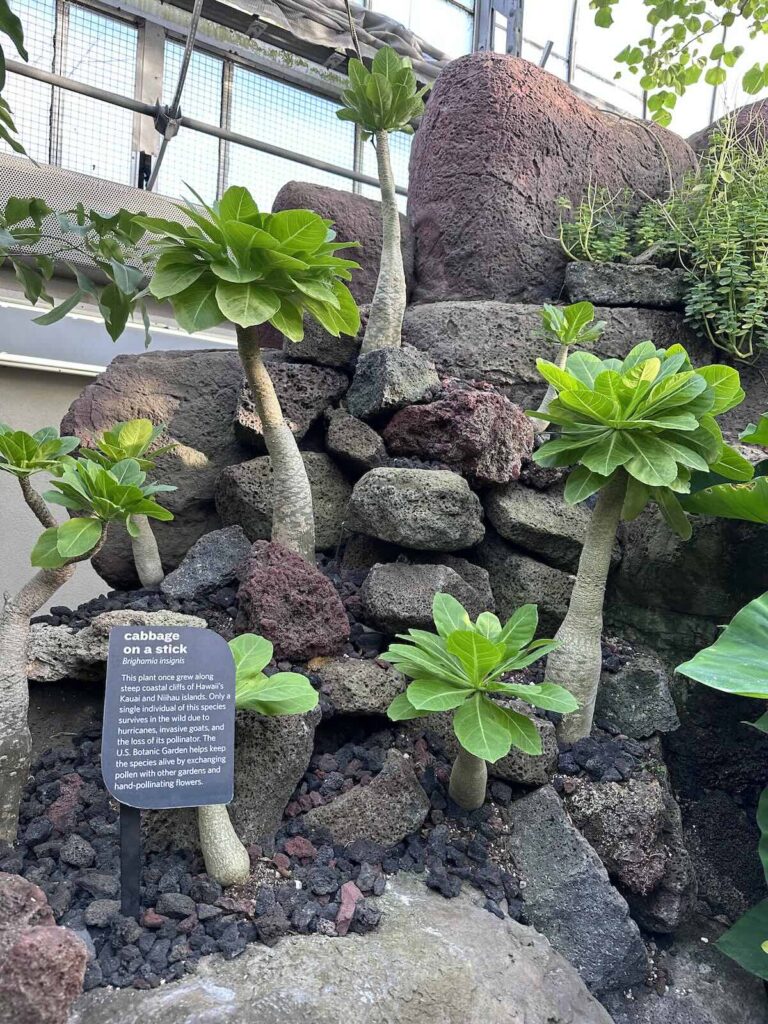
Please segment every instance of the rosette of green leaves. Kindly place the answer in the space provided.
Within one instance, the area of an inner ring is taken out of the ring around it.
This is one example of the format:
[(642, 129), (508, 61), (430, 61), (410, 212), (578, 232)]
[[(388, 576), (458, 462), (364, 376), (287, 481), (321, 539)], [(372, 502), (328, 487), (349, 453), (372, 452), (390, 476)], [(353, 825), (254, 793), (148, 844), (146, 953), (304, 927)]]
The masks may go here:
[(65, 456), (58, 462), (58, 475), (51, 482), (54, 489), (43, 494), (46, 501), (86, 515), (70, 519), (58, 526), (46, 529), (38, 539), (31, 556), (32, 565), (44, 568), (58, 568), (70, 561), (84, 557), (100, 543), (104, 525), (115, 520), (123, 522), (132, 537), (138, 532), (132, 516), (141, 515), (164, 521), (173, 520), (173, 514), (151, 498), (156, 494), (176, 490), (172, 485), (146, 484), (146, 476), (135, 459), (124, 460), (107, 469), (92, 461)]
[(153, 444), (165, 431), (165, 425), (154, 426), (148, 419), (136, 419), (117, 423), (97, 437), (94, 442), (95, 449), (83, 448), (81, 452), (82, 457), (95, 462), (106, 468), (130, 458), (137, 461), (141, 470), (145, 471), (155, 468), (155, 458), (176, 448), (176, 443), (156, 447), (151, 452), (152, 459), (146, 456)]
[(236, 672), (236, 708), (269, 716), (299, 714), (312, 710), (318, 703), (318, 694), (306, 677), (295, 672), (278, 672), (268, 677), (263, 671), (273, 658), (273, 644), (265, 638), (254, 634), (242, 634), (228, 642), (234, 659)]
[(424, 97), (430, 86), (419, 87), (409, 58), (400, 56), (392, 47), (383, 47), (377, 53), (372, 62), (370, 70), (357, 58), (351, 59), (348, 64), (349, 85), (342, 93), (343, 107), (336, 112), (340, 119), (358, 124), (363, 130), (363, 138), (367, 139), (379, 132), (401, 131), (407, 134), (414, 134), (410, 122), (424, 112)]
[(55, 428), (47, 427), (30, 434), (24, 431), (14, 430), (6, 424), (0, 422), (0, 470), (7, 472), (21, 479), (43, 471), (55, 471), (60, 459), (74, 450), (80, 443), (77, 437), (61, 437)]
[(489, 762), (494, 762), (507, 755), (512, 746), (534, 756), (542, 752), (541, 738), (534, 723), (524, 714), (496, 703), (495, 698), (516, 698), (536, 707), (565, 714), (578, 708), (577, 701), (562, 687), (552, 683), (523, 684), (504, 681), (507, 674), (521, 670), (544, 657), (558, 645), (554, 640), (533, 640), (538, 624), (538, 613), (535, 605), (524, 605), (503, 625), (495, 614), (484, 612), (473, 622), (461, 604), (451, 595), (440, 593), (433, 600), (433, 616), (437, 634), (413, 628), (398, 637), (408, 643), (391, 645), (382, 657), (412, 681), (404, 693), (395, 698), (387, 712), (391, 720), (398, 721), (421, 717), (436, 712), (454, 710), (453, 727), (460, 744), (470, 753)]
[[(657, 503), (670, 528), (686, 539), (692, 530), (677, 496), (690, 493), (692, 474), (713, 472), (728, 480), (750, 481), (754, 467), (724, 441), (716, 417), (738, 405), (745, 398), (736, 369), (718, 364), (694, 369), (682, 345), (658, 350), (651, 341), (635, 346), (625, 359), (601, 359), (588, 351), (571, 354), (564, 370), (544, 360), (536, 361), (540, 373), (558, 394), (545, 408), (547, 419), (559, 428), (557, 435), (540, 447), (534, 455), (535, 462), (548, 467), (576, 466), (566, 482), (565, 500), (573, 505), (599, 491), (618, 470), (625, 470), (628, 480), (622, 518), (635, 519), (651, 499)], [(542, 412), (531, 411), (530, 416), (542, 416)]]
[(545, 338), (566, 347), (591, 346), (602, 336), (606, 325), (604, 321), (594, 321), (595, 312), (594, 305), (586, 300), (565, 306), (556, 306), (549, 304), (544, 304), (541, 311), (541, 317)]
[(138, 215), (136, 222), (157, 237), (151, 244), (158, 256), (149, 289), (157, 299), (169, 299), (177, 322), (189, 333), (205, 330), (227, 321), (244, 328), (269, 323), (294, 342), (303, 339), (303, 317), (306, 312), (333, 336), (356, 334), (360, 326), (359, 310), (345, 283), (359, 264), (334, 254), (358, 243), (336, 241), (331, 222), (308, 210), (287, 210), (272, 214), (260, 212), (248, 189), (233, 186), (213, 205), (203, 204), (204, 212), (190, 203), (179, 207), (192, 224)]

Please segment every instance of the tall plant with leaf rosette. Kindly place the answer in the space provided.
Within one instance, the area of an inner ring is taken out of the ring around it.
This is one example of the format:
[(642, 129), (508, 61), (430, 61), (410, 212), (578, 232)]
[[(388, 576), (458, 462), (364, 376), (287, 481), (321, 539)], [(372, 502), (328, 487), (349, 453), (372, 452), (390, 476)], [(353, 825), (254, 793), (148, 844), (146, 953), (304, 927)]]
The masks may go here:
[(533, 640), (539, 620), (536, 605), (524, 605), (503, 625), (495, 614), (485, 611), (473, 623), (463, 606), (453, 596), (439, 592), (432, 603), (436, 633), (413, 629), (398, 638), (407, 642), (393, 645), (382, 656), (412, 681), (405, 692), (394, 699), (387, 712), (392, 721), (410, 720), (437, 712), (453, 711), (453, 728), (460, 747), (450, 775), (449, 794), (465, 811), (481, 807), (486, 791), (488, 762), (493, 763), (506, 756), (513, 746), (533, 756), (542, 754), (541, 738), (535, 724), (525, 714), (496, 702), (500, 699), (515, 699), (536, 707), (567, 714), (577, 710), (577, 701), (565, 688), (549, 683), (527, 684), (510, 681), (508, 676), (536, 662), (558, 646), (556, 640)]
[(182, 208), (191, 225), (140, 215), (134, 220), (152, 234), (151, 244), (158, 257), (148, 290), (158, 299), (168, 299), (179, 325), (190, 333), (206, 330), (227, 321), (235, 325), (240, 356), (259, 418), (273, 474), (273, 514), (272, 539), (314, 563), (315, 537), (312, 498), (307, 474), (294, 435), (286, 422), (261, 352), (261, 327), (268, 322), (295, 343), (304, 338), (303, 316), (310, 315), (334, 337), (357, 334), (360, 324), (359, 310), (345, 283), (359, 264), (334, 254), (357, 243), (336, 242), (331, 222), (308, 210), (289, 210), (271, 214), (261, 213), (247, 189), (233, 186), (213, 205), (202, 204), (203, 212), (189, 202)]
[[(268, 677), (263, 671), (273, 658), (273, 645), (266, 638), (253, 634), (243, 634), (228, 642), (234, 659), (236, 674), (235, 702), (237, 710), (268, 716), (301, 714), (312, 710), (318, 703), (318, 694), (304, 675), (291, 672), (278, 672)], [(234, 830), (225, 805), (207, 805), (198, 808), (198, 824), (201, 847), (208, 874), (221, 884), (226, 886), (245, 882), (250, 872), (250, 859), (247, 851)]]
[(357, 124), (362, 130), (364, 140), (372, 139), (375, 146), (381, 197), (382, 233), (382, 250), (378, 277), (361, 348), (363, 354), (377, 349), (400, 347), (406, 300), (406, 283), (401, 246), (400, 218), (390, 153), (389, 136), (392, 132), (414, 133), (410, 122), (424, 113), (424, 96), (429, 86), (419, 89), (410, 60), (397, 54), (391, 47), (385, 46), (376, 53), (369, 70), (360, 59), (352, 58), (348, 64), (349, 84), (342, 94), (343, 106), (337, 113), (338, 118)]
[[(70, 454), (80, 443), (77, 437), (60, 437), (54, 428), (45, 428), (31, 435), (0, 423), (0, 470), (17, 477), (25, 502), (44, 528), (31, 553), (31, 564), (39, 570), (14, 596), (5, 598), (0, 616), (0, 840), (15, 841), (21, 793), (28, 774), (31, 742), (28, 721), (27, 649), (30, 620), (74, 574), (77, 563), (93, 556), (102, 544), (106, 523), (119, 519), (125, 523), (136, 514), (171, 520), (172, 514), (153, 501), (137, 462), (128, 459), (109, 470), (90, 462), (73, 459)], [(53, 473), (52, 490), (41, 495), (29, 479), (41, 472)], [(77, 514), (59, 525), (47, 502), (61, 504)]]
[(596, 496), (567, 613), (556, 634), (559, 646), (548, 658), (547, 678), (568, 688), (579, 700), (579, 711), (563, 720), (559, 732), (562, 739), (571, 742), (590, 734), (601, 669), (601, 639), (605, 588), (619, 520), (636, 518), (649, 502), (655, 502), (669, 528), (687, 540), (692, 529), (678, 498), (690, 492), (692, 472), (714, 472), (730, 480), (750, 480), (753, 466), (725, 442), (716, 417), (740, 404), (744, 397), (737, 370), (716, 364), (694, 370), (682, 345), (659, 350), (651, 341), (636, 345), (624, 360), (599, 358), (592, 353), (578, 352), (570, 356), (564, 369), (540, 359), (536, 367), (558, 396), (547, 404), (546, 415), (558, 432), (535, 452), (534, 461), (546, 467), (575, 466), (565, 483), (565, 502), (575, 504)]

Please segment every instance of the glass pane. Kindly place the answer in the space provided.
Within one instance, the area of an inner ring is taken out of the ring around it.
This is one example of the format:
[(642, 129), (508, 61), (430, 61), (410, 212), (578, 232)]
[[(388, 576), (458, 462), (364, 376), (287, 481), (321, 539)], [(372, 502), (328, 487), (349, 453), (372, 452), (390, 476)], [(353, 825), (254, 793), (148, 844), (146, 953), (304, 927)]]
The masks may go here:
[[(9, 73), (3, 94), (11, 108), (19, 135), (29, 155), (37, 161), (47, 163), (49, 159), (50, 117), (53, 87), (43, 83)], [(25, 43), (32, 66), (48, 71), (53, 71), (55, 18), (55, 0), (16, 0), (12, 7), (21, 19), (24, 29)], [(5, 52), (16, 60), (20, 59), (9, 44)], [(0, 142), (0, 151), (12, 152), (9, 146)]]
[[(241, 67), (235, 66), (233, 78), (231, 110), (231, 131), (352, 170), (354, 155), (354, 128), (351, 123), (340, 121), (336, 116), (337, 105), (332, 101)], [(350, 179), (231, 143), (229, 153), (228, 183), (244, 185), (252, 191), (259, 205), (264, 209), (270, 208), (276, 194), (286, 181), (297, 180), (327, 185), (340, 189), (351, 189)]]
[(371, 9), (386, 15), (408, 28), (422, 39), (453, 57), (468, 53), (472, 50), (474, 22), (473, 15), (474, 1), (462, 0), (455, 2), (451, 0), (372, 0)]
[[(523, 9), (523, 57), (538, 64), (544, 44), (550, 40), (554, 43), (551, 58), (558, 57), (562, 60), (567, 60), (574, 0), (547, 0), (547, 2), (525, 3)], [(552, 70), (548, 60), (547, 69)]]
[[(209, 203), (217, 198), (219, 169), (220, 139), (181, 127), (176, 137), (169, 142), (158, 177), (157, 187), (159, 192), (169, 196), (193, 198), (187, 186), (191, 186)], [(183, 114), (213, 125), (220, 125), (221, 117), (223, 61), (207, 53), (194, 50), (187, 72), (180, 105)], [(163, 86), (163, 103), (168, 104), (172, 102), (178, 80), (184, 49), (182, 44), (168, 40), (165, 47)]]
[(642, 90), (639, 85), (639, 78), (624, 69), (620, 80), (613, 78), (622, 67), (616, 63), (615, 57), (627, 45), (647, 35), (650, 29), (645, 17), (646, 9), (634, 0), (620, 0), (613, 10), (614, 25), (608, 30), (596, 26), (594, 20), (595, 12), (585, 4), (579, 6), (575, 42), (575, 63), (573, 83), (597, 98), (633, 115), (642, 115)]
[[(413, 136), (400, 132), (396, 132), (389, 135), (390, 147), (390, 154), (396, 185), (407, 188), (410, 152)], [(362, 172), (367, 175), (378, 178), (377, 157), (371, 140), (364, 144), (363, 151)], [(362, 194), (371, 198), (380, 199), (379, 188), (367, 185), (363, 185), (361, 189)], [(407, 197), (400, 195), (398, 199), (398, 204), (404, 213), (406, 208)]]
[[(754, 39), (750, 39), (747, 27), (738, 21), (727, 30), (726, 44), (729, 48), (741, 44), (744, 48), (744, 52), (733, 69), (727, 69), (728, 77), (724, 86), (718, 87), (715, 110), (715, 116), (718, 117), (745, 104), (752, 103), (768, 95), (768, 88), (754, 95), (746, 94), (740, 85), (743, 75), (756, 63), (763, 65), (768, 61), (768, 35), (763, 34)], [(705, 122), (697, 127), (707, 126)]]
[[(132, 184), (134, 180), (132, 142), (133, 112), (63, 90), (60, 97), (61, 109), (61, 167), (115, 181)], [(133, 96), (135, 91), (137, 47), (137, 29), (132, 25), (73, 5), (69, 8), (68, 29), (62, 64), (62, 75), (126, 96)]]

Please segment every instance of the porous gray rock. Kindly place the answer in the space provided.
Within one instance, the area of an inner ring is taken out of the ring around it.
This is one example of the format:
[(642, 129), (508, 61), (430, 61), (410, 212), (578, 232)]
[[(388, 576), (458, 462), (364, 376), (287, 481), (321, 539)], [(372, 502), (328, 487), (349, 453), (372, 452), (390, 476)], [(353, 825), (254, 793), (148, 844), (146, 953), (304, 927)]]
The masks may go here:
[[(282, 341), (284, 358), (291, 361), (330, 367), (349, 372), (353, 370), (357, 359), (368, 317), (369, 306), (360, 306), (361, 326), (356, 336), (344, 335), (334, 337), (312, 318), (306, 317), (304, 325), (304, 337), (301, 342), (293, 342), (285, 337)], [(267, 333), (277, 344), (282, 337), (276, 329), (268, 325), (263, 325)]]
[[(302, 440), (314, 423), (321, 417), (325, 410), (344, 395), (349, 384), (348, 377), (336, 369), (305, 364), (298, 364), (274, 360), (268, 367), (286, 423), (298, 441)], [(242, 382), (234, 422), (235, 435), (245, 444), (261, 452), (266, 451), (261, 421), (256, 411), (247, 382)]]
[(439, 380), (434, 363), (430, 357), (408, 345), (397, 348), (379, 349), (359, 356), (352, 383), (346, 396), (347, 409), (353, 416), (365, 420), (373, 419), (423, 400), (439, 388)]
[(206, 533), (190, 548), (179, 567), (165, 577), (160, 586), (161, 591), (168, 596), (178, 599), (195, 599), (234, 581), (238, 567), (250, 552), (251, 542), (239, 524)]
[(663, 662), (654, 652), (639, 650), (616, 672), (602, 672), (595, 710), (596, 721), (636, 739), (648, 738), (657, 732), (666, 733), (679, 729), (680, 723), (670, 688), (668, 672)]
[(538, 605), (541, 636), (552, 636), (566, 615), (574, 580), (573, 576), (526, 555), (511, 545), (492, 530), (488, 530), (486, 537), (476, 550), (477, 561), (488, 571), (498, 613), (501, 618), (507, 619), (523, 604), (532, 603)]
[(734, 121), (735, 131), (740, 141), (756, 146), (759, 150), (765, 147), (768, 134), (768, 103), (764, 98), (755, 102), (746, 104), (734, 110), (728, 110), (727, 114), (689, 137), (688, 142), (697, 155), (702, 156), (708, 149), (713, 132), (722, 131), (725, 126), (726, 119)]
[(358, 839), (367, 839), (385, 846), (393, 845), (420, 828), (430, 810), (430, 802), (417, 777), (410, 759), (396, 749), (390, 749), (387, 753), (383, 768), (367, 786), (358, 785), (330, 802), (308, 811), (302, 818), (308, 827), (328, 828), (337, 842), (346, 845)]
[(364, 659), (343, 657), (322, 660), (320, 664), (314, 663), (312, 668), (320, 680), (320, 690), (337, 714), (378, 714), (385, 715), (392, 700), (404, 691), (408, 683), (407, 678), (391, 666), (381, 662)]
[[(250, 540), (267, 540), (271, 537), (273, 510), (273, 489), (270, 458), (265, 455), (223, 470), (216, 486), (216, 505), (222, 522), (241, 526)], [(317, 548), (322, 551), (335, 549), (340, 540), (352, 487), (333, 460), (326, 453), (302, 452), (302, 458), (306, 469), (312, 495)]]
[[(62, 433), (75, 435), (88, 442), (117, 422), (142, 417), (166, 426), (169, 440), (177, 442), (177, 448), (157, 459), (157, 469), (150, 474), (151, 479), (174, 485), (178, 490), (161, 496), (161, 502), (174, 513), (174, 522), (152, 522), (166, 573), (176, 568), (192, 544), (202, 535), (221, 526), (214, 504), (214, 484), (221, 470), (248, 457), (231, 430), (243, 370), (236, 351), (208, 350), (196, 345), (188, 350), (158, 350), (136, 355), (120, 355), (113, 359), (106, 371), (85, 387), (61, 422)], [(122, 525), (112, 523), (105, 544), (93, 561), (96, 571), (114, 588), (129, 589), (139, 585), (128, 536)]]
[(476, 52), (452, 62), (441, 74), (431, 94), (412, 149), (409, 188), (409, 216), (416, 243), (415, 300), (421, 304), (450, 299), (484, 298), (535, 302), (560, 296), (566, 259), (558, 240), (559, 215), (558, 198), (562, 194), (578, 204), (590, 184), (599, 183), (614, 192), (627, 188), (639, 198), (666, 197), (671, 185), (695, 167), (695, 157), (683, 139), (664, 129), (602, 111), (573, 92), (564, 81), (521, 58), (490, 52)]
[(67, 626), (51, 626), (45, 623), (36, 623), (31, 626), (28, 648), (27, 674), (30, 681), (41, 682), (54, 682), (64, 679), (75, 679), (81, 681), (102, 681), (105, 675), (110, 628), (125, 626), (143, 626), (151, 628), (184, 627), (208, 628), (204, 618), (168, 611), (148, 612), (123, 609), (103, 613), (93, 618), (88, 626), (77, 631)]
[(495, 611), (495, 599), (491, 588), (489, 575), (487, 570), (464, 557), (444, 552), (435, 554), (421, 553), (417, 557), (420, 563), (442, 565), (454, 570), (470, 586), (480, 595), (486, 610)]
[(632, 264), (600, 263), (579, 261), (567, 264), (565, 271), (565, 289), (571, 302), (587, 301), (600, 306), (628, 306), (661, 309), (683, 309), (686, 279), (684, 270), (658, 267), (650, 264)]
[(484, 537), (481, 501), (461, 476), (446, 470), (375, 468), (367, 473), (355, 484), (349, 506), (348, 529), (409, 548), (434, 551), (455, 551), (472, 546)]
[(519, 799), (502, 813), (512, 829), (508, 847), (524, 884), (522, 891), (526, 915), (535, 928), (549, 938), (555, 948), (574, 965), (589, 989), (597, 995), (638, 985), (645, 979), (648, 967), (646, 951), (638, 927), (631, 918), (626, 901), (612, 885), (597, 854), (574, 826), (552, 786), (545, 786)]
[(331, 1024), (352, 1018), (356, 1024), (529, 1024), (612, 1024), (611, 1017), (587, 991), (574, 969), (538, 933), (507, 918), (502, 921), (482, 909), (482, 897), (467, 893), (449, 901), (427, 889), (421, 879), (402, 874), (388, 881), (387, 890), (378, 904), (384, 910), (380, 927), (365, 935), (351, 934), (342, 941), (318, 935), (290, 935), (274, 949), (251, 943), (236, 960), (226, 961), (217, 956), (201, 958), (196, 971), (179, 982), (152, 990), (94, 990), (80, 1000), (72, 1024), (201, 1024), (227, 1016), (241, 1024)]
[(466, 609), (472, 619), (490, 608), (487, 599), (453, 569), (445, 565), (426, 565), (397, 562), (375, 565), (369, 572), (360, 591), (366, 622), (389, 634), (401, 633), (411, 628), (431, 629), (433, 625), (432, 606), (436, 593), (446, 593), (456, 598)]
[(358, 476), (383, 462), (388, 456), (383, 440), (372, 427), (343, 410), (335, 410), (328, 419), (325, 442), (327, 451), (347, 469)]

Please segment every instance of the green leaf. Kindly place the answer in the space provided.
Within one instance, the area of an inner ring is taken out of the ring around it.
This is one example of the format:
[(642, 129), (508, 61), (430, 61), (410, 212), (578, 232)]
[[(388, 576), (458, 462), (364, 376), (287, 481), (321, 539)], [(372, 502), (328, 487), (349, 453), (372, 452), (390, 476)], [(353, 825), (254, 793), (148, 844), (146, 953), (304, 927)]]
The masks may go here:
[(677, 672), (717, 690), (741, 696), (746, 696), (768, 701), (768, 662), (766, 642), (768, 635), (768, 592), (752, 601), (739, 611), (714, 643), (677, 668)]
[(645, 432), (625, 432), (625, 444), (633, 455), (625, 464), (626, 471), (639, 481), (653, 487), (663, 487), (674, 481), (678, 473), (676, 461), (656, 436)]
[(739, 405), (744, 399), (745, 393), (740, 384), (739, 372), (734, 368), (718, 364), (699, 368), (696, 372), (705, 379), (714, 393), (714, 404), (710, 411), (711, 415), (719, 415)]
[(536, 707), (564, 714), (577, 710), (579, 705), (574, 696), (563, 687), (552, 683), (533, 684), (493, 683), (489, 688), (496, 692), (518, 698)]
[(466, 701), (473, 691), (467, 687), (458, 686), (449, 682), (436, 679), (417, 679), (410, 683), (406, 691), (408, 700), (413, 707), (419, 710), (437, 712), (457, 708)]
[(40, 535), (31, 552), (31, 564), (36, 567), (43, 568), (59, 568), (65, 564), (65, 560), (59, 552), (57, 544), (58, 527), (52, 527), (47, 529)]
[(269, 225), (270, 234), (279, 241), (280, 251), (290, 254), (298, 252), (313, 252), (326, 241), (327, 228), (323, 220), (317, 214), (304, 210), (287, 210), (272, 215)]
[(502, 643), (493, 643), (485, 637), (471, 630), (459, 630), (450, 634), (446, 641), (446, 649), (460, 660), (472, 682), (479, 683), (485, 675), (492, 671), (504, 657), (506, 646)]
[(764, 414), (760, 417), (758, 425), (750, 423), (739, 436), (739, 439), (746, 444), (753, 444), (761, 446), (768, 446), (768, 415)]
[(406, 693), (402, 693), (393, 699), (387, 711), (387, 716), (393, 721), (404, 721), (427, 716), (432, 712), (418, 710), (411, 705)]
[(300, 342), (304, 336), (303, 316), (300, 310), (288, 299), (282, 296), (280, 308), (270, 319), (270, 323), (287, 338), (293, 342)]
[(212, 275), (206, 274), (185, 290), (171, 297), (171, 302), (176, 320), (182, 328), (189, 333), (205, 330), (223, 322), (225, 317), (219, 307), (216, 297), (217, 289), (220, 282)]
[(506, 653), (510, 651), (518, 652), (528, 645), (533, 638), (538, 627), (538, 607), (533, 604), (526, 604), (517, 609), (504, 625), (500, 634), (496, 639), (499, 643), (505, 643)]
[(371, 68), (374, 73), (381, 75), (388, 79), (395, 76), (399, 72), (403, 66), (403, 60), (392, 47), (385, 46), (378, 50), (372, 62)]
[(768, 898), (759, 903), (745, 914), (726, 932), (716, 942), (717, 948), (753, 975), (768, 981), (768, 953), (762, 948), (768, 938)]
[(533, 721), (526, 716), (511, 709), (506, 708), (502, 709), (507, 721), (508, 734), (512, 745), (529, 755), (534, 756), (541, 755), (543, 747), (541, 737)]
[(79, 288), (68, 297), (68, 298), (48, 312), (40, 316), (33, 319), (33, 322), (43, 326), (47, 326), (57, 322), (62, 319), (77, 306), (77, 305), (84, 297), (83, 292)]
[(489, 762), (494, 763), (508, 754), (513, 741), (510, 732), (510, 721), (504, 709), (480, 694), (476, 694), (460, 706), (454, 714), (453, 719), (454, 732), (461, 746), (470, 753)]
[(7, 0), (0, 0), (0, 31), (9, 36), (19, 54), (25, 62), (29, 62), (29, 56), (24, 44), (23, 24), (17, 15), (11, 9)]
[(604, 477), (610, 477), (615, 470), (629, 460), (633, 454), (631, 446), (627, 444), (625, 435), (622, 431), (614, 430), (597, 443), (593, 443), (581, 456), (581, 462), (587, 469)]
[(502, 630), (502, 624), (496, 615), (490, 612), (483, 612), (478, 617), (475, 624), (475, 629), (482, 635), (493, 642), (500, 642), (500, 634)]
[(471, 629), (471, 621), (467, 612), (457, 599), (448, 593), (436, 593), (433, 599), (432, 611), (434, 623), (439, 635), (445, 638), (449, 637), (454, 631)]
[(218, 210), (222, 221), (241, 221), (259, 215), (258, 207), (250, 193), (246, 188), (239, 186), (230, 186), (224, 193), (219, 201)]
[(684, 540), (690, 539), (692, 532), (692, 527), (678, 498), (670, 490), (664, 489), (653, 490), (653, 496), (657, 503), (664, 519), (670, 529)]
[(238, 705), (242, 708), (266, 715), (288, 715), (301, 714), (311, 710), (318, 705), (319, 695), (306, 677), (300, 674), (291, 672), (279, 672), (265, 679), (265, 683)]
[(768, 477), (759, 477), (747, 484), (723, 484), (703, 490), (681, 499), (683, 506), (688, 512), (758, 523), (768, 523)]
[(754, 476), (754, 465), (745, 458), (736, 450), (727, 445), (723, 445), (719, 458), (708, 467), (711, 471), (727, 479), (737, 482), (749, 482)]
[(246, 679), (250, 677), (259, 675), (272, 659), (273, 653), (273, 645), (267, 638), (254, 634), (242, 634), (229, 641), (229, 647), (233, 657), (236, 671), (236, 679)]
[(71, 518), (58, 527), (56, 541), (58, 552), (64, 560), (68, 561), (81, 556), (93, 549), (101, 537), (103, 526), (99, 520), (92, 518)]
[(593, 472), (583, 466), (579, 466), (569, 474), (564, 491), (564, 498), (567, 504), (575, 505), (585, 500), (600, 489), (607, 483), (609, 478)]
[(204, 263), (195, 259), (180, 262), (179, 257), (173, 254), (163, 254), (159, 258), (149, 286), (150, 293), (157, 299), (164, 299), (178, 294), (193, 285), (204, 273), (206, 268)]
[(281, 303), (278, 295), (268, 288), (254, 283), (238, 284), (220, 281), (216, 288), (216, 299), (219, 308), (226, 319), (242, 327), (256, 326), (268, 321), (280, 308)]

